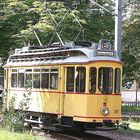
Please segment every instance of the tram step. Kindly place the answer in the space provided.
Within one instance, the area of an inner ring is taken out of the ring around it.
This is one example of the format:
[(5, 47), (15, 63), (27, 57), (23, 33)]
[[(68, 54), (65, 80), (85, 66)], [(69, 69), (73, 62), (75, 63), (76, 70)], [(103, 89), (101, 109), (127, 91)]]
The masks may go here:
[(25, 119), (25, 122), (33, 123), (42, 124), (44, 123), (41, 121), (28, 119)]

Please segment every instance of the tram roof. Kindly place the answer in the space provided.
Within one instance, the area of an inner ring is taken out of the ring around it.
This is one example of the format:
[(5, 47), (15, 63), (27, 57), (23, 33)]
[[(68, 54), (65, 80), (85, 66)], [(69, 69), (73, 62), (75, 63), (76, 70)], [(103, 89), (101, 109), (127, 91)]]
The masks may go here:
[(10, 56), (5, 66), (25, 66), (40, 65), (61, 64), (80, 63), (86, 63), (92, 61), (103, 61), (101, 60), (120, 62), (120, 61), (117, 55), (116, 51), (115, 51), (111, 48), (107, 48), (103, 49), (100, 44), (101, 44), (101, 40), (98, 44), (89, 42), (73, 42), (67, 43), (63, 46), (57, 44), (53, 44), (48, 47), (47, 46), (41, 47), (43, 46), (29, 46), (18, 49), (16, 49), (14, 54)]

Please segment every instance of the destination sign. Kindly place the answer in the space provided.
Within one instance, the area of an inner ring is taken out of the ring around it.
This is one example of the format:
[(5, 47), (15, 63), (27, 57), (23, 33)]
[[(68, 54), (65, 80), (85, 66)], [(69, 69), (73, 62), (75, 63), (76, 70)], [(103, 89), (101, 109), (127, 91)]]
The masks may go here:
[(98, 56), (114, 56), (114, 52), (110, 51), (97, 51), (96, 54)]

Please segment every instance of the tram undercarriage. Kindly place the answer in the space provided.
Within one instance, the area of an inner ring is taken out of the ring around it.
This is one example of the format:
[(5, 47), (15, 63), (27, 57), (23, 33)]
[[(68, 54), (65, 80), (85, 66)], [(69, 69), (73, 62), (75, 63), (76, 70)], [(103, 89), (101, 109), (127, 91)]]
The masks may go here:
[(107, 130), (114, 130), (118, 129), (119, 125), (119, 122), (114, 123), (110, 120), (103, 120), (103, 122), (85, 122), (73, 121), (73, 117), (61, 116), (61, 118), (58, 118), (58, 115), (53, 114), (37, 113), (28, 112), (25, 119), (25, 123), (27, 127), (31, 127), (31, 128), (35, 126), (35, 127), (39, 127), (40, 129), (44, 129), (53, 131), (57, 131), (57, 132), (65, 130), (70, 130), (83, 131), (98, 130), (102, 131)]

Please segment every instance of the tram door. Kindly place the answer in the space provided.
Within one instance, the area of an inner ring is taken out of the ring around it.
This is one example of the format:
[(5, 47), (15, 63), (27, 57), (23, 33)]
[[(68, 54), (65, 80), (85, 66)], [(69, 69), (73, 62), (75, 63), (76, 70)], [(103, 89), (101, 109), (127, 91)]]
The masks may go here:
[(75, 112), (75, 107), (77, 104), (77, 98), (79, 93), (84, 93), (85, 91), (85, 87), (86, 81), (85, 83), (86, 75), (86, 68), (84, 67), (68, 67), (66, 68), (65, 69), (65, 84), (64, 105), (64, 115), (72, 116)]

